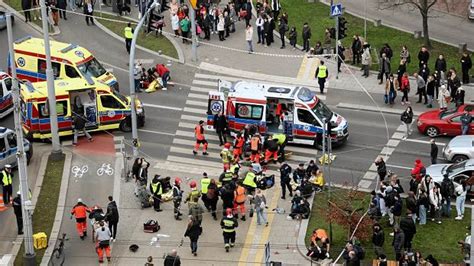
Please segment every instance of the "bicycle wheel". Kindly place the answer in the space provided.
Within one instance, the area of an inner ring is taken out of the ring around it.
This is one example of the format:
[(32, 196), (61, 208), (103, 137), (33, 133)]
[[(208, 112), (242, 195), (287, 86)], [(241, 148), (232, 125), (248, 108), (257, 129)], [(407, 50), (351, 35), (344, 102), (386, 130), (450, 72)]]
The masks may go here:
[(54, 266), (59, 265), (57, 266), (61, 266), (63, 265), (65, 260), (65, 256), (63, 252), (60, 249), (56, 248), (54, 249), (49, 262), (49, 265)]

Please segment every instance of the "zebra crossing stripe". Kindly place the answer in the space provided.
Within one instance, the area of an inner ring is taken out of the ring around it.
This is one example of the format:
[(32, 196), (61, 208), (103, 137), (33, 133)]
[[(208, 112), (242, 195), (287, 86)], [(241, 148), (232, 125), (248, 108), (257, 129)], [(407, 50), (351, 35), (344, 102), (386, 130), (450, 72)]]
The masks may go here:
[(206, 112), (206, 109), (202, 108), (199, 109), (199, 108), (184, 107), (183, 110), (184, 112), (188, 113), (203, 114), (203, 116)]
[(207, 101), (201, 101), (187, 100), (185, 104), (187, 105), (198, 106), (203, 107), (207, 107), (208, 105)]
[(188, 98), (192, 98), (199, 99), (207, 100), (209, 98), (208, 94), (201, 94), (193, 93), (189, 93), (188, 96)]
[(192, 84), (208, 86), (213, 87), (215, 89), (216, 89), (218, 84), (216, 83), (218, 82), (212, 81), (214, 82), (201, 80), (195, 79), (192, 82)]
[(217, 89), (211, 88), (195, 87), (194, 86), (190, 88), (191, 91), (198, 92), (207, 93), (211, 91), (216, 90)]
[(196, 123), (201, 120), (205, 120), (207, 119), (204, 115), (202, 116), (198, 116), (184, 115), (184, 113), (181, 117), (181, 120), (185, 120), (194, 121)]

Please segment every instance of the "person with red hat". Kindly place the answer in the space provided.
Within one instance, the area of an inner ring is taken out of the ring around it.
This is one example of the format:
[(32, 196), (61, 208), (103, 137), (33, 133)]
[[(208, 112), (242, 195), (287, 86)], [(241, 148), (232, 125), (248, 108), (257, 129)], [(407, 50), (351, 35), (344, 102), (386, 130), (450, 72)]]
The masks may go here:
[(197, 185), (196, 181), (192, 180), (189, 185), (191, 190), (188, 194), (186, 198), (185, 203), (189, 203), (188, 204), (189, 209), (195, 201), (194, 200), (195, 198), (199, 199), (201, 197), (201, 193), (200, 190), (197, 189)]
[(238, 226), (238, 220), (233, 217), (232, 210), (231, 208), (227, 208), (226, 211), (226, 216), (223, 217), (220, 224), (222, 229), (223, 229), (223, 235), (225, 247), (226, 252), (229, 252), (229, 249), (235, 246), (236, 231), (235, 231)]
[(203, 144), (203, 155), (208, 155), (207, 151), (208, 143), (204, 135), (204, 129), (203, 124), (204, 126), (204, 121), (202, 120), (200, 120), (198, 124), (197, 126), (196, 124), (194, 131), (196, 139), (195, 148), (194, 146), (193, 153), (195, 155), (197, 155), (200, 145)]
[(417, 159), (416, 158), (414, 167), (411, 172), (411, 175), (415, 177), (417, 182), (420, 182), (422, 178), (426, 175), (426, 169), (425, 167), (420, 159)]
[(173, 187), (172, 186), (173, 195), (174, 215), (176, 220), (183, 220), (179, 217), (183, 215), (182, 214), (180, 211), (180, 207), (182, 200), (183, 194), (183, 190), (181, 190), (180, 186), (182, 182), (182, 180), (178, 177), (176, 177), (175, 180)]
[(233, 159), (233, 157), (231, 151), (230, 152), (231, 145), (230, 143), (226, 143), (225, 142), (224, 147), (220, 154), (222, 160), (224, 171), (225, 171), (228, 169), (230, 169), (230, 165)]

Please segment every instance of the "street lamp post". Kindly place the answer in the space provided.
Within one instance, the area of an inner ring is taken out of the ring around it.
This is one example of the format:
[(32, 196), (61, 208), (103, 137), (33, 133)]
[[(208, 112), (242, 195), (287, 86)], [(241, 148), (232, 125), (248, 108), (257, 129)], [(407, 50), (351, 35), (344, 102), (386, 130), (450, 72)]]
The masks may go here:
[(134, 32), (130, 49), (129, 66), (129, 84), (130, 88), (131, 108), (131, 121), (133, 144), (133, 154), (134, 158), (138, 157), (138, 148), (139, 144), (138, 139), (137, 118), (136, 107), (136, 91), (134, 77), (134, 69), (135, 53), (136, 43), (140, 30), (140, 29), (151, 11), (156, 7), (158, 7), (161, 5), (155, 0), (152, 4), (141, 18), (134, 31)]
[(12, 29), (12, 17), (11, 13), (6, 14), (7, 28), (7, 34), (9, 49), (9, 59), (11, 67), (12, 79), (12, 92), (14, 104), (14, 118), (15, 130), (17, 141), (17, 158), (20, 187), (22, 211), (25, 249), (23, 260), (24, 265), (36, 265), (36, 255), (34, 249), (32, 236), (33, 232), (30, 212), (31, 202), (28, 197), (29, 193), (27, 172), (26, 163), (27, 165), (26, 155), (24, 151), (24, 144), (23, 133), (20, 118), (20, 110), (21, 106), (20, 101), (20, 93), (16, 70), (16, 65), (13, 46)]
[(191, 23), (192, 47), (192, 60), (193, 62), (197, 62), (197, 41), (196, 30), (195, 7), (190, 1), (191, 7), (189, 10)]
[(367, 38), (367, 0), (365, 0), (364, 9), (364, 39), (366, 42)]
[(46, 8), (45, 0), (41, 0), (40, 4), (41, 6), (41, 12), (43, 33), (45, 53), (46, 57), (46, 74), (48, 94), (48, 98), (50, 125), (51, 136), (52, 146), (51, 158), (54, 160), (58, 160), (62, 157), (62, 152), (59, 140), (58, 127), (58, 123), (56, 105), (56, 100), (54, 84), (54, 75), (52, 67), (49, 37), (49, 31)]

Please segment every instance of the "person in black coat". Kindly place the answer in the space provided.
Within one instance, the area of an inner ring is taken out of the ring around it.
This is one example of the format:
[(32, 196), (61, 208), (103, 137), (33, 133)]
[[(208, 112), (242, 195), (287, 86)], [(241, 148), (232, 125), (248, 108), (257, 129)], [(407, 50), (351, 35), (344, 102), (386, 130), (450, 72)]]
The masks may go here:
[(220, 146), (224, 145), (227, 141), (226, 138), (226, 134), (228, 127), (228, 123), (226, 118), (222, 112), (220, 113), (215, 115), (214, 119), (215, 123), (215, 129), (220, 141)]
[(412, 246), (412, 242), (413, 238), (416, 233), (416, 226), (412, 217), (412, 213), (408, 210), (406, 216), (401, 219), (400, 224), (400, 229), (403, 230), (405, 236), (404, 243), (404, 248), (407, 250), (411, 250)]
[(373, 243), (374, 248), (374, 251), (377, 256), (380, 256), (381, 254), (385, 254), (383, 247), (384, 243), (384, 232), (380, 224), (376, 223), (373, 226), (372, 245)]
[(362, 43), (358, 35), (354, 35), (353, 38), (353, 40), (351, 48), (353, 57), (352, 59), (352, 63), (353, 65), (360, 64), (361, 58), (362, 47)]
[(302, 51), (308, 52), (310, 48), (310, 47), (311, 29), (308, 23), (306, 21), (303, 26), (302, 34), (303, 42), (303, 47)]
[(462, 76), (462, 83), (464, 84), (468, 84), (470, 80), (469, 73), (469, 71), (472, 67), (472, 62), (470, 57), (467, 52), (464, 52), (460, 60), (461, 64)]
[(20, 190), (19, 192), (18, 190), (17, 195), (13, 200), (13, 204), (12, 202), (14, 213), (16, 217), (18, 231), (18, 235), (22, 235), (23, 233), (23, 225), (22, 208)]
[(108, 198), (109, 202), (107, 206), (106, 219), (108, 221), (108, 225), (112, 235), (113, 240), (115, 241), (117, 232), (117, 227), (119, 220), (119, 214), (117, 205), (112, 196), (108, 196)]
[(22, 0), (21, 2), (21, 6), (24, 12), (25, 20), (25, 22), (31, 22), (31, 14), (29, 10), (30, 9), (32, 8), (32, 0)]
[(401, 230), (399, 226), (395, 226), (394, 229), (394, 237), (392, 243), (396, 256), (396, 261), (400, 261), (402, 258), (403, 248), (405, 241), (405, 236), (403, 230)]
[(57, 0), (57, 5), (56, 5), (59, 11), (59, 16), (65, 20), (67, 20), (66, 15), (67, 1), (65, 0)]
[(444, 80), (446, 71), (447, 71), (446, 62), (445, 58), (444, 58), (443, 54), (440, 54), (436, 60), (435, 63), (434, 69), (440, 74), (442, 79)]
[(288, 187), (289, 194), (291, 198), (293, 196), (292, 189), (292, 188), (290, 184), (291, 179), (290, 177), (292, 170), (291, 166), (290, 166), (285, 162), (283, 162), (280, 168), (280, 175), (281, 173), (280, 179), (280, 183), (282, 190), (282, 195), (281, 199), (285, 199), (286, 197), (286, 190)]
[(430, 143), (431, 147), (430, 155), (431, 159), (431, 164), (435, 164), (437, 163), (438, 151), (438, 147), (436, 143), (435, 144), (435, 139), (431, 139)]
[(201, 236), (202, 231), (202, 227), (201, 227), (199, 222), (195, 221), (193, 217), (191, 216), (190, 215), (188, 226), (185, 232), (184, 237), (189, 237), (190, 241), (190, 245), (193, 256), (197, 256), (197, 250), (198, 246), (197, 244), (200, 234)]
[(202, 18), (202, 28), (204, 32), (205, 36), (204, 39), (209, 40), (210, 40), (210, 30), (212, 22), (206, 11)]
[(448, 82), (447, 81), (448, 86), (448, 90), (450, 91), (451, 98), (454, 99), (455, 99), (456, 94), (457, 90), (461, 85), (461, 82), (458, 76), (457, 75), (456, 70), (453, 68), (452, 67), (448, 73), (448, 78), (447, 76)]
[(428, 61), (430, 56), (430, 54), (428, 50), (424, 45), (418, 53), (419, 65), (420, 70), (424, 64), (428, 65)]
[(181, 263), (180, 258), (177, 254), (177, 250), (175, 249), (174, 249), (170, 252), (172, 253), (167, 254), (167, 255), (164, 260), (164, 266), (181, 266)]

